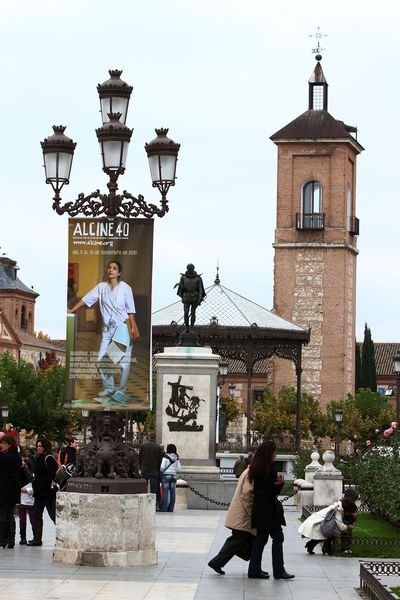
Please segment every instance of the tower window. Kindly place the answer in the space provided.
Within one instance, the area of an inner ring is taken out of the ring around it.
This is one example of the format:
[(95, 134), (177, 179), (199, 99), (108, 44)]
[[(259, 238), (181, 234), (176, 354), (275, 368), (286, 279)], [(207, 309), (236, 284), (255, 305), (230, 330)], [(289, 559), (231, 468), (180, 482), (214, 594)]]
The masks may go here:
[(297, 229), (324, 229), (324, 216), (322, 212), (322, 187), (319, 181), (311, 180), (306, 183), (303, 187), (302, 194), (302, 211), (300, 215), (297, 215)]
[(25, 306), (22, 306), (21, 311), (21, 317), (20, 328), (23, 329), (27, 329), (27, 324), (26, 310)]
[(324, 87), (321, 85), (314, 85), (313, 90), (313, 97), (312, 106), (314, 110), (321, 110), (325, 108), (324, 103)]

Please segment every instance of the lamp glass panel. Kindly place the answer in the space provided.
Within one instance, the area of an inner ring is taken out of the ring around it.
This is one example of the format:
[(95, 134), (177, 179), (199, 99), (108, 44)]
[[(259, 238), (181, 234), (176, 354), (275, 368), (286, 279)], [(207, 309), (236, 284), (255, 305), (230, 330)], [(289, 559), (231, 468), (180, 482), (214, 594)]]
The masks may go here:
[(59, 152), (51, 152), (44, 155), (46, 178), (48, 180), (56, 181), (60, 181), (64, 182), (69, 180), (73, 155), (71, 153)]
[(116, 97), (112, 97), (102, 98), (100, 102), (101, 106), (102, 120), (103, 124), (107, 123), (110, 120), (108, 116), (109, 113), (122, 113), (120, 121), (125, 124), (127, 116), (127, 110), (129, 99), (127, 98)]
[(342, 411), (340, 411), (335, 412), (335, 420), (337, 423), (341, 423), (343, 419), (343, 413)]
[(129, 144), (121, 140), (109, 140), (102, 142), (103, 155), (103, 159), (104, 167), (110, 169), (114, 169), (125, 168), (127, 157), (128, 148)]
[(70, 174), (73, 155), (71, 153), (59, 152), (58, 157), (59, 157), (58, 164), (58, 176), (59, 180), (64, 181), (69, 181)]
[(172, 155), (160, 155), (161, 169), (161, 180), (165, 181), (175, 182), (176, 162), (176, 156)]
[(152, 182), (159, 182), (161, 179), (160, 169), (159, 162), (159, 157), (158, 155), (154, 155), (148, 157), (149, 164)]
[(53, 153), (48, 153), (44, 154), (44, 159), (46, 178), (48, 180), (56, 180), (57, 176), (57, 162), (58, 152), (54, 153), (52, 152)]
[(400, 356), (396, 356), (394, 359), (394, 370), (396, 373), (400, 373)]

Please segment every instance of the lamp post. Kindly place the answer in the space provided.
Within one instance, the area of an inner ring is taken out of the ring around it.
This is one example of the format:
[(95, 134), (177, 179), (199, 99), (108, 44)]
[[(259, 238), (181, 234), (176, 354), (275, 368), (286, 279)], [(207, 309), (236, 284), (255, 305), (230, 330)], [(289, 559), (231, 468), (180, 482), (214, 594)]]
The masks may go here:
[(397, 352), (393, 359), (393, 369), (396, 376), (396, 420), (398, 424), (400, 420), (400, 353), (398, 352)]
[[(97, 86), (102, 124), (95, 132), (99, 143), (103, 172), (108, 176), (107, 193), (102, 192), (98, 189), (87, 195), (80, 193), (74, 201), (63, 202), (61, 195), (63, 189), (69, 182), (76, 143), (64, 134), (66, 127), (62, 125), (53, 126), (53, 134), (41, 141), (46, 183), (51, 185), (54, 193), (52, 207), (60, 216), (66, 213), (71, 217), (83, 216), (91, 218), (102, 217), (109, 220), (124, 219), (163, 217), (169, 210), (167, 197), (170, 187), (175, 185), (177, 161), (180, 145), (169, 138), (167, 128), (156, 129), (156, 138), (145, 144), (153, 186), (159, 190), (161, 199), (158, 205), (146, 202), (143, 195), (134, 196), (125, 189), (121, 194), (118, 190), (119, 178), (125, 173), (128, 150), (133, 130), (126, 126), (129, 103), (133, 88), (121, 79), (122, 70), (109, 70), (110, 79)], [(115, 427), (120, 432), (118, 441), (123, 444), (120, 424), (121, 418), (115, 413), (106, 410), (97, 412), (92, 421), (92, 430), (97, 436), (97, 457), (106, 452), (99, 433), (106, 422), (106, 427)], [(117, 474), (126, 477), (128, 465), (120, 466)], [(88, 456), (88, 461), (93, 468), (93, 457)]]
[(167, 196), (170, 187), (175, 185), (177, 159), (180, 146), (167, 137), (168, 129), (164, 128), (156, 129), (157, 137), (144, 146), (148, 158), (153, 187), (157, 187), (161, 195), (160, 206), (146, 203), (141, 193), (136, 197), (125, 190), (119, 195), (118, 190), (118, 178), (125, 172), (128, 149), (133, 131), (125, 125), (132, 88), (120, 78), (122, 71), (109, 70), (110, 79), (97, 86), (100, 102), (103, 125), (95, 131), (100, 146), (103, 170), (108, 176), (108, 194), (102, 193), (98, 189), (88, 195), (80, 193), (75, 201), (62, 204), (61, 191), (64, 186), (69, 184), (71, 169), (76, 143), (64, 133), (66, 126), (53, 126), (53, 134), (41, 142), (44, 161), (46, 183), (50, 184), (54, 190), (53, 209), (60, 215), (66, 213), (73, 218), (81, 213), (86, 217), (97, 217), (102, 215), (111, 218), (119, 217), (132, 218), (141, 216), (147, 218), (162, 217), (169, 211)]
[(219, 363), (219, 378), (217, 382), (217, 394), (216, 417), (216, 444), (218, 444), (220, 440), (220, 414), (221, 410), (220, 399), (220, 395), (221, 389), (225, 381), (225, 379), (228, 373), (228, 362), (222, 359)]
[(336, 457), (339, 457), (340, 439), (340, 428), (342, 424), (343, 418), (343, 411), (340, 409), (336, 409), (335, 412), (334, 417), (336, 425), (336, 434), (335, 449), (335, 453)]

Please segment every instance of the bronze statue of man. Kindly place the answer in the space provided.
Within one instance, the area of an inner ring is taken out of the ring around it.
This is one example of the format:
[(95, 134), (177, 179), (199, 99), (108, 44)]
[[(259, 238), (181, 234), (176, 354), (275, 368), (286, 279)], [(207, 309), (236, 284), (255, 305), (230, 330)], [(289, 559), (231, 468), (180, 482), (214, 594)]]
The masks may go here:
[[(204, 299), (206, 295), (202, 279), (200, 275), (198, 275), (193, 264), (188, 264), (186, 272), (182, 274), (179, 283), (174, 286), (178, 287), (177, 294), (181, 297), (184, 307), (184, 320), (186, 333), (190, 333), (194, 326), (196, 309)], [(189, 326), (189, 318), (190, 320), (190, 329)]]

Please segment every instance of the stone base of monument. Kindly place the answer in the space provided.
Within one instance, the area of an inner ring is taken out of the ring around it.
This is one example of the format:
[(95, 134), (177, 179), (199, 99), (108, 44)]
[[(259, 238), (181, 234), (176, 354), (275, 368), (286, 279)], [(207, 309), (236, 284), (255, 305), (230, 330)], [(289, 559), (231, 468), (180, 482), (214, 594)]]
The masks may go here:
[(151, 494), (98, 494), (71, 492), (58, 492), (57, 497), (56, 540), (53, 556), (54, 561), (70, 564), (92, 566), (140, 566), (157, 564), (158, 556), (155, 547), (155, 496)]

